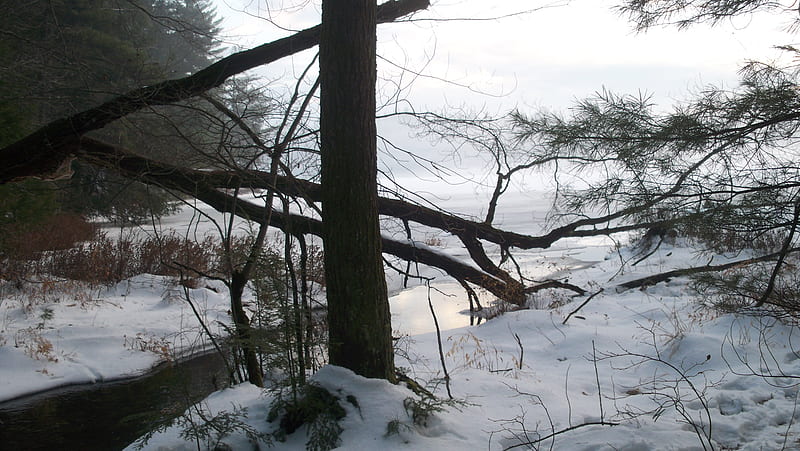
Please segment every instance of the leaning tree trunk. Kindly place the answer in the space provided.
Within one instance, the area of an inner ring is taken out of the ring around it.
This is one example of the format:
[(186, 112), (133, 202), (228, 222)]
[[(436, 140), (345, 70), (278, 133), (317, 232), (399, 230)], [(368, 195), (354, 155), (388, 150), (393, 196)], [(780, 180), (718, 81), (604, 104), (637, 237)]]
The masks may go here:
[(231, 279), (230, 288), (232, 316), (234, 323), (236, 334), (236, 344), (242, 352), (249, 382), (259, 387), (264, 387), (264, 383), (262, 369), (256, 351), (256, 344), (252, 332), (250, 321), (244, 309), (242, 300), (244, 289), (250, 276), (238, 271), (234, 271)]
[(323, 190), (323, 237), (329, 329), (329, 358), (331, 363), (348, 368), (363, 376), (394, 380), (394, 371), (389, 306), (382, 260), (377, 203), (377, 159), (375, 109), (376, 58), (376, 0), (324, 0), (322, 6), (322, 25), (320, 37), (321, 120), (321, 171)]

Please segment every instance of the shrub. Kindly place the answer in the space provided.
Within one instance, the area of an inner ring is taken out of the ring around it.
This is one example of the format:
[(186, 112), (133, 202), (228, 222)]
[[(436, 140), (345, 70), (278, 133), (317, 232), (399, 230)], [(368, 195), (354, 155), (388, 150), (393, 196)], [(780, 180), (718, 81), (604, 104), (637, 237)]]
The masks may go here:
[[(346, 411), (339, 403), (339, 399), (325, 389), (315, 384), (308, 384), (302, 388), (300, 395), (287, 400), (278, 395), (272, 405), (268, 417), (268, 421), (273, 422), (279, 419), (279, 429), (273, 434), (277, 440), (282, 441), (303, 425), (308, 425), (309, 430), (308, 434), (309, 439), (305, 446), (309, 450), (329, 450), (339, 446), (342, 429), (338, 422), (346, 416)], [(357, 405), (355, 398), (350, 396), (348, 401)]]
[(68, 249), (74, 247), (77, 243), (94, 239), (97, 235), (97, 227), (80, 215), (67, 213), (61, 213), (48, 217), (38, 224), (15, 223), (6, 224), (1, 227), (4, 238), (2, 248), (7, 257), (14, 259), (33, 259), (43, 252), (47, 251)]
[[(3, 279), (19, 281), (32, 278), (44, 279), (57, 277), (94, 284), (112, 284), (133, 276), (144, 273), (177, 277), (184, 271), (179, 265), (204, 274), (219, 274), (223, 250), (218, 240), (208, 236), (199, 243), (175, 234), (141, 238), (135, 235), (122, 236), (114, 240), (89, 228), (74, 227), (71, 231), (59, 231), (54, 227), (48, 246), (42, 245), (46, 240), (27, 239), (31, 244), (17, 252), (6, 254), (0, 275)], [(65, 230), (70, 222), (60, 221)], [(87, 236), (94, 239), (85, 242)], [(84, 242), (76, 245), (76, 239)], [(79, 226), (81, 221), (75, 221)]]
[(247, 437), (255, 449), (260, 449), (259, 443), (263, 443), (269, 446), (273, 445), (271, 439), (268, 435), (262, 433), (246, 422), (248, 413), (247, 408), (234, 405), (232, 411), (223, 410), (214, 414), (201, 404), (195, 404), (182, 415), (174, 419), (158, 422), (152, 429), (133, 444), (133, 448), (140, 450), (145, 448), (156, 433), (167, 431), (170, 427), (175, 426), (180, 429), (180, 437), (188, 443), (195, 443), (198, 449), (217, 450), (232, 449), (222, 440), (235, 434), (241, 434)]

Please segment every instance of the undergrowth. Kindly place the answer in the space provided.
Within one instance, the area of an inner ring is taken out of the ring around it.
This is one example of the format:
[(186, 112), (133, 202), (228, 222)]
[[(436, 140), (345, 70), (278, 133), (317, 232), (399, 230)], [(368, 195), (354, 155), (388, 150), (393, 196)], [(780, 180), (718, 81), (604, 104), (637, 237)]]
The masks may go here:
[[(302, 387), (297, 394), (287, 397), (282, 392), (278, 393), (270, 409), (268, 417), (269, 422), (278, 421), (278, 428), (272, 435), (279, 441), (285, 441), (288, 436), (304, 425), (308, 427), (308, 440), (305, 448), (310, 451), (323, 451), (337, 448), (341, 443), (340, 436), (343, 430), (338, 422), (346, 416), (346, 411), (339, 403), (339, 398), (317, 384), (309, 383)], [(358, 403), (354, 396), (349, 396), (345, 399), (358, 409)]]
[(23, 281), (38, 280), (50, 280), (58, 278), (98, 285), (110, 285), (140, 274), (149, 274), (179, 277), (181, 273), (180, 265), (205, 274), (218, 274), (221, 270), (223, 248), (219, 240), (209, 236), (197, 241), (174, 233), (164, 235), (143, 237), (136, 234), (127, 234), (114, 239), (103, 233), (96, 234), (92, 240), (76, 243), (72, 247), (64, 248), (53, 247), (42, 251), (37, 243), (27, 248), (6, 252), (2, 256), (2, 266), (0, 270), (0, 278), (21, 285)]
[(134, 448), (140, 450), (145, 448), (156, 433), (165, 431), (172, 426), (180, 427), (180, 437), (187, 442), (195, 444), (197, 450), (218, 450), (233, 449), (222, 440), (234, 434), (240, 433), (246, 436), (255, 449), (260, 449), (259, 444), (273, 445), (271, 438), (246, 422), (247, 416), (247, 408), (233, 405), (233, 411), (223, 410), (214, 414), (200, 404), (195, 404), (183, 414), (171, 420), (163, 421), (134, 443)]
[(18, 260), (35, 259), (39, 253), (47, 251), (68, 249), (73, 247), (80, 242), (93, 240), (97, 236), (98, 230), (97, 226), (91, 223), (81, 216), (76, 214), (61, 213), (52, 216), (37, 224), (19, 223), (7, 223), (0, 225), (0, 255)]
[(403, 406), (407, 416), (407, 420), (402, 420), (398, 418), (391, 420), (387, 423), (385, 435), (387, 437), (397, 435), (402, 437), (404, 432), (413, 432), (419, 429), (424, 429), (432, 426), (437, 414), (446, 412), (448, 408), (453, 408), (457, 410), (469, 405), (466, 401), (458, 399), (445, 399), (434, 396), (431, 391), (425, 389), (418, 393), (418, 397), (408, 397), (403, 400)]

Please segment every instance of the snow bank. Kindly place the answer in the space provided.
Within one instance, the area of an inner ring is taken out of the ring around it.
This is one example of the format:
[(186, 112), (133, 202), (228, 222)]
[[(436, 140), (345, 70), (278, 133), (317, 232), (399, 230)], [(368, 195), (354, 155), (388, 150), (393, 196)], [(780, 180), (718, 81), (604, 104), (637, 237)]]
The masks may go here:
[[(57, 286), (52, 287), (46, 299), (33, 299), (29, 293), (11, 292), (0, 300), (0, 401), (65, 385), (100, 382), (142, 374), (160, 362), (207, 349), (210, 345), (203, 334), (198, 321), (184, 298), (183, 287), (174, 285), (174, 280), (163, 276), (141, 275), (107, 288), (93, 289), (71, 285), (62, 289)], [(219, 322), (228, 323), (228, 299), (222, 286), (209, 282), (203, 287), (190, 290), (190, 294), (205, 323), (217, 329)]]

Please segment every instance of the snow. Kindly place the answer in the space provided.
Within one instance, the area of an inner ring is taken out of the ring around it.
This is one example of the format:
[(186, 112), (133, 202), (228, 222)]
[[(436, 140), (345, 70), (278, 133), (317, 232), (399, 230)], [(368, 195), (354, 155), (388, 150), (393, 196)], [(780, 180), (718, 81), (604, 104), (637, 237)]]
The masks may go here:
[[(65, 385), (106, 381), (141, 374), (165, 359), (173, 359), (208, 348), (210, 344), (201, 332), (200, 324), (183, 297), (183, 288), (166, 276), (141, 275), (107, 288), (91, 290), (68, 283), (53, 286), (49, 289), (47, 302), (35, 302), (16, 290), (6, 287), (5, 291), (12, 291), (0, 300), (0, 401)], [(219, 321), (230, 323), (227, 311), (229, 303), (222, 284), (208, 281), (202, 288), (190, 289), (190, 295), (206, 323), (217, 329)]]
[[(398, 275), (389, 275), (394, 328), (399, 336), (396, 365), (444, 400), (425, 424), (413, 422), (408, 400), (421, 398), (402, 385), (363, 378), (344, 368), (325, 366), (310, 379), (338, 397), (347, 414), (341, 421), (341, 449), (426, 449), (449, 450), (482, 449), (523, 449), (612, 450), (797, 449), (800, 437), (796, 425), (800, 364), (795, 327), (769, 318), (725, 313), (705, 307), (683, 277), (641, 289), (619, 290), (620, 283), (676, 268), (706, 264), (711, 257), (686, 240), (663, 243), (650, 257), (632, 266), (643, 254), (623, 237), (566, 240), (543, 252), (520, 253), (518, 258), (527, 274), (537, 277), (558, 276), (593, 293), (603, 290), (563, 325), (564, 318), (589, 297), (554, 291), (540, 291), (530, 303), (538, 308), (506, 312), (479, 325), (468, 327), (467, 298), (456, 282), (439, 274), (430, 284), (403, 288)], [(108, 379), (146, 370), (161, 357), (125, 345), (126, 336), (169, 341), (172, 349), (185, 351), (202, 346), (196, 321), (185, 303), (171, 297), (175, 290), (166, 279), (144, 275), (93, 294), (91, 302), (49, 302), (53, 318), (42, 321), (42, 305), (26, 310), (24, 298), (5, 296), (0, 303), (0, 400), (62, 384)], [(212, 394), (198, 406), (210, 415), (246, 408), (245, 424), (268, 435), (278, 426), (265, 420), (276, 393), (243, 384)], [(192, 290), (210, 324), (227, 320), (225, 292), (211, 286)], [(195, 443), (180, 437), (182, 426), (178, 424), (153, 436), (144, 449), (163, 450), (197, 449)], [(14, 343), (23, 340), (26, 329), (51, 341), (57, 361), (32, 357)], [(454, 402), (449, 404), (428, 303), (429, 295), (442, 325), (442, 344)], [(281, 449), (305, 449), (309, 436), (306, 426), (276, 444)], [(252, 449), (252, 444), (242, 432), (221, 439), (233, 449)], [(744, 257), (714, 255), (714, 265)], [(515, 220), (507, 215), (504, 219), (522, 231), (523, 219)], [(445, 236), (441, 245), (445, 253), (453, 242)], [(487, 306), (491, 300), (485, 294), (481, 301)], [(386, 434), (391, 423), (397, 433)], [(629, 263), (621, 271), (620, 260)]]

